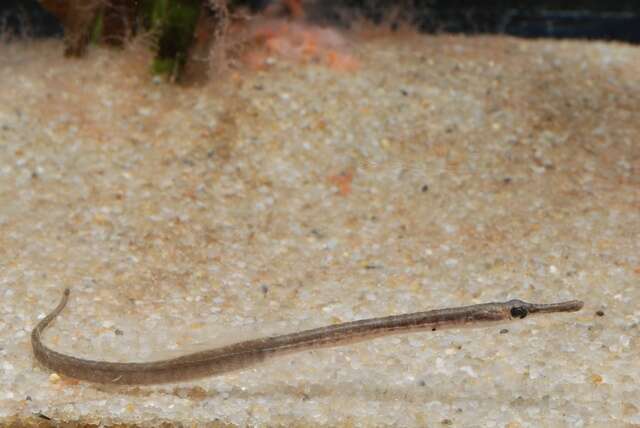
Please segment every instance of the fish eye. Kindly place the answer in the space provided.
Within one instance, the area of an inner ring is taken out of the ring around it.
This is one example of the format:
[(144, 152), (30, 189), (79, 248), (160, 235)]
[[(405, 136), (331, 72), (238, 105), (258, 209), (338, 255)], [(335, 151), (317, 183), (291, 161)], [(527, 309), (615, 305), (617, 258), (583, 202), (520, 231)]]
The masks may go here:
[(510, 313), (513, 318), (520, 318), (520, 319), (524, 318), (528, 315), (528, 311), (525, 307), (521, 306), (516, 306), (511, 308)]

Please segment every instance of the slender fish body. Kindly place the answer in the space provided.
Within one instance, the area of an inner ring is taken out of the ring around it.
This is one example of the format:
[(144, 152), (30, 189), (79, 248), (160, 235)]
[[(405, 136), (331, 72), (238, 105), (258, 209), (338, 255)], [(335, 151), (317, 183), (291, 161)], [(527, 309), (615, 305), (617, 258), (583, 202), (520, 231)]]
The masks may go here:
[(147, 362), (122, 363), (78, 358), (52, 350), (42, 343), (42, 334), (65, 307), (71, 290), (66, 289), (58, 306), (37, 324), (32, 332), (31, 339), (35, 358), (46, 368), (63, 375), (95, 383), (134, 385), (180, 382), (224, 373), (249, 367), (273, 357), (313, 349), (340, 346), (385, 336), (468, 326), (477, 327), (500, 322), (522, 319), (530, 315), (560, 312), (571, 312), (581, 310), (583, 302), (575, 300), (550, 304), (535, 304), (517, 300), (488, 303), (355, 321), (288, 334), (245, 341), (209, 350), (193, 353), (170, 359)]

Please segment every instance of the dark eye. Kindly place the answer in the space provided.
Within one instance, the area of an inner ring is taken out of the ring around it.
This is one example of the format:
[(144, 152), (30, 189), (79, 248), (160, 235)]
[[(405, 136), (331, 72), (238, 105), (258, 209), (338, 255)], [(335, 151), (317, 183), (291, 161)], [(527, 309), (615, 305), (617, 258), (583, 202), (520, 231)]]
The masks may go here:
[(528, 314), (528, 312), (526, 308), (521, 306), (512, 307), (510, 312), (512, 317), (515, 318), (521, 318), (519, 319), (525, 318)]

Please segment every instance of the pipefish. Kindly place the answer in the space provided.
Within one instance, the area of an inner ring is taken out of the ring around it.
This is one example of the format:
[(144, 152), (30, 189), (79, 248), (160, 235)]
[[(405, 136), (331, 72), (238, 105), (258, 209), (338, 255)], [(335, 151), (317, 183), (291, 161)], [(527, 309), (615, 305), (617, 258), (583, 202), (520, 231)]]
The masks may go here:
[(583, 301), (573, 300), (548, 304), (537, 304), (516, 300), (478, 304), (467, 306), (432, 310), (349, 322), (287, 334), (244, 341), (229, 345), (168, 359), (148, 362), (111, 362), (79, 358), (52, 350), (42, 343), (42, 333), (66, 306), (70, 293), (70, 289), (65, 289), (61, 301), (55, 309), (40, 321), (32, 331), (31, 340), (34, 354), (37, 361), (50, 370), (69, 377), (96, 383), (130, 385), (156, 384), (187, 381), (203, 377), (217, 375), (245, 368), (277, 356), (320, 348), (334, 347), (390, 335), (426, 331), (436, 331), (444, 328), (477, 327), (499, 322), (523, 319), (529, 315), (579, 311), (583, 306)]

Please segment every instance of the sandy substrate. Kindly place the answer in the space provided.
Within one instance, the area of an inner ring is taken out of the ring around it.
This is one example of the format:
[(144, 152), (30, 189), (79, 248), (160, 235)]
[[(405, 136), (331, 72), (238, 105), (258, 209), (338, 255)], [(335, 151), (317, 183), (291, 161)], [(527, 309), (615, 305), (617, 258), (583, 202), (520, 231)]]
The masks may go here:
[[(276, 59), (259, 72), (230, 71), (225, 83), (182, 89), (152, 81), (147, 72), (148, 56), (133, 48), (123, 54), (95, 48), (85, 61), (64, 61), (58, 41), (20, 43), (0, 47), (0, 423), (136, 424), (333, 426), (582, 427), (638, 427), (640, 418), (640, 49), (620, 44), (520, 40), (501, 37), (398, 37), (370, 39), (349, 47), (360, 63), (359, 71), (335, 71), (322, 64), (298, 64)], [(517, 298), (540, 303), (575, 298), (586, 301), (582, 312), (534, 319), (478, 330), (454, 330), (394, 337), (344, 347), (287, 356), (248, 370), (184, 384), (134, 388), (98, 386), (53, 375), (34, 361), (28, 336), (35, 323), (55, 306), (64, 286), (73, 289), (69, 306), (45, 338), (53, 348), (79, 356), (120, 361), (148, 360), (194, 348), (201, 341), (213, 346), (240, 338), (391, 314)]]

